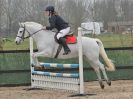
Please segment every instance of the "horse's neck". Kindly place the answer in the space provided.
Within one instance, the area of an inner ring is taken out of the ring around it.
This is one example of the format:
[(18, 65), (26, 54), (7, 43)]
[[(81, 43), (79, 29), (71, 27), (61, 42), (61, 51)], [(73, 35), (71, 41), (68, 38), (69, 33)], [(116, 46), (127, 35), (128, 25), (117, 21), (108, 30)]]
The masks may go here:
[(39, 32), (34, 35), (33, 34), (33, 38), (37, 45), (42, 43), (43, 41), (43, 45), (45, 42), (45, 45), (42, 46), (44, 46), (50, 44), (54, 42), (54, 34), (52, 34), (50, 33), (52, 32), (43, 30)]
[[(33, 25), (27, 25), (27, 28), (28, 30), (31, 34), (33, 38), (36, 43), (37, 46), (47, 46), (54, 43), (55, 42), (54, 39), (54, 33), (50, 32), (52, 31), (42, 30), (40, 31), (39, 30), (42, 28), (42, 26), (40, 25), (35, 25), (37, 24)], [(36, 33), (34, 32), (39, 31)], [(32, 34), (34, 33), (35, 33), (35, 34)]]

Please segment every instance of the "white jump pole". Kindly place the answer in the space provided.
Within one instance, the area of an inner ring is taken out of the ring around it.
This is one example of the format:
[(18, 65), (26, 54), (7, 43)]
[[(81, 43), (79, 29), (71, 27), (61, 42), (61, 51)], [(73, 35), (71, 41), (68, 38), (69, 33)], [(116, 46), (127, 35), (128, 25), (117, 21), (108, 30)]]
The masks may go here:
[[(30, 65), (34, 64), (33, 63), (32, 54), (33, 56), (33, 38), (31, 36), (29, 41), (30, 49)], [(33, 87), (32, 82), (32, 78), (31, 81), (31, 89)], [(31, 67), (31, 71), (33, 71), (34, 67), (30, 66)], [(31, 74), (31, 79), (32, 77), (32, 72)]]
[(79, 56), (79, 72), (80, 76), (79, 74), (80, 84), (80, 94), (83, 95), (84, 93), (84, 84), (83, 71), (83, 60), (82, 47), (82, 29), (80, 26), (78, 29), (78, 42)]

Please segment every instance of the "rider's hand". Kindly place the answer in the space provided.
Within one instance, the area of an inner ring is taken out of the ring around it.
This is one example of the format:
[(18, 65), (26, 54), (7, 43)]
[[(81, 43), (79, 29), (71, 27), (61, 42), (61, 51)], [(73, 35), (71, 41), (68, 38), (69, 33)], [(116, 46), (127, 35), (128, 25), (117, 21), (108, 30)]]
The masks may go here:
[(42, 30), (46, 30), (46, 26), (43, 26)]

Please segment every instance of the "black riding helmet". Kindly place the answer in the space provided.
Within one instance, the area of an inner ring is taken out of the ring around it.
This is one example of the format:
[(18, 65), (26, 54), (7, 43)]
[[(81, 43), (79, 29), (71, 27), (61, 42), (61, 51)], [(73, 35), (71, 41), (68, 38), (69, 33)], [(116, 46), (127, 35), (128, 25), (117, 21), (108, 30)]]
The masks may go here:
[(54, 12), (54, 6), (47, 6), (45, 10), (45, 11)]

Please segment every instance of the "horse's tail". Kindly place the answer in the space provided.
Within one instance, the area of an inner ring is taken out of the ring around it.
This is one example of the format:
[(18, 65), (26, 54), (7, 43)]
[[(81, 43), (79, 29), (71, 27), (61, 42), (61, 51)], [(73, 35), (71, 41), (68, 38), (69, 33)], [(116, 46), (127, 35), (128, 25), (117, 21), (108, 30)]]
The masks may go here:
[(102, 40), (96, 39), (96, 41), (100, 47), (100, 54), (105, 62), (107, 66), (106, 69), (109, 71), (115, 71), (115, 65), (113, 63), (108, 57), (106, 53), (103, 45), (101, 41)]

